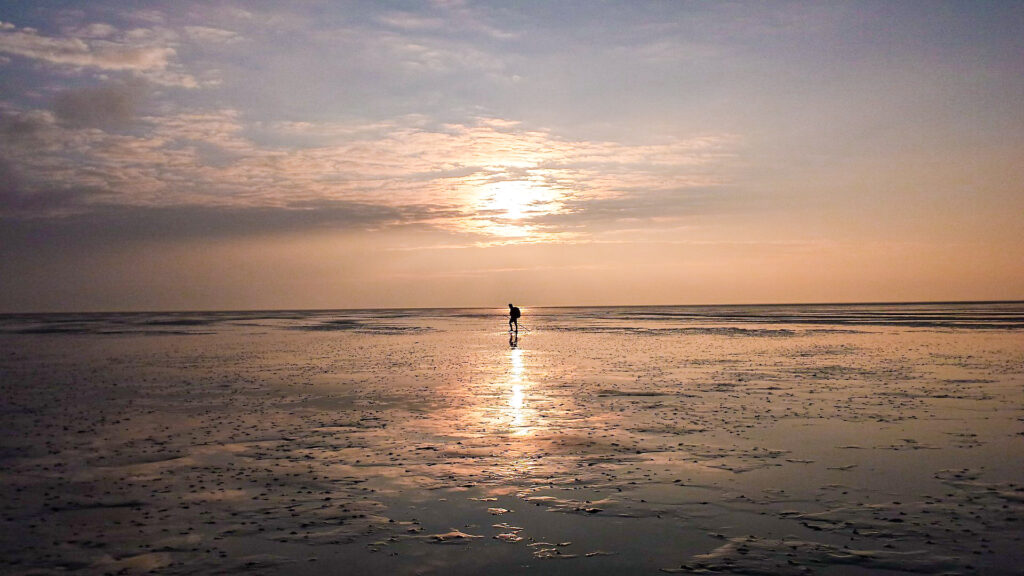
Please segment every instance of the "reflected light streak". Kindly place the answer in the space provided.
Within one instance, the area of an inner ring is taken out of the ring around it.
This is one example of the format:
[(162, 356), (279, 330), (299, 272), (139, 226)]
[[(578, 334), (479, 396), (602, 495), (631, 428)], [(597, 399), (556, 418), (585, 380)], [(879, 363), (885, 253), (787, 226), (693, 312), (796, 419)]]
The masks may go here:
[(529, 434), (531, 428), (526, 424), (525, 385), (523, 381), (524, 369), (522, 350), (515, 349), (510, 351), (510, 357), (511, 365), (509, 383), (511, 388), (508, 402), (510, 411), (510, 428), (512, 436), (521, 436)]

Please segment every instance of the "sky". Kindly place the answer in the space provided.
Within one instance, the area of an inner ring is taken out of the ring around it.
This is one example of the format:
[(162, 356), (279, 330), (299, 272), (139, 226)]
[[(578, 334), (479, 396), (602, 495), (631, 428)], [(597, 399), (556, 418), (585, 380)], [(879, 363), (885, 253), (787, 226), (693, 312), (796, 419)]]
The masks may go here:
[(625, 1), (493, 2), (27, 1), (0, 0), (0, 312), (502, 306), (920, 301), (1024, 299), (1024, 1), (797, 2)]

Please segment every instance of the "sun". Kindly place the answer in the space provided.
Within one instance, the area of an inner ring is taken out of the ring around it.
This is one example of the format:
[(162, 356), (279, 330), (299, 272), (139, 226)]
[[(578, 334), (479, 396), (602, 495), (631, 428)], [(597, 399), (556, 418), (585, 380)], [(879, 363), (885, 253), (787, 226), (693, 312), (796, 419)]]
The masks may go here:
[(531, 217), (551, 213), (558, 208), (559, 193), (551, 188), (541, 186), (526, 180), (508, 180), (491, 183), (485, 186), (483, 192), (481, 209), (498, 213), (498, 217), (508, 220), (520, 220)]
[(528, 213), (532, 199), (531, 189), (528, 182), (520, 181), (501, 181), (488, 186), (485, 208), (489, 210), (502, 212), (501, 217), (510, 220), (520, 220)]
[(539, 175), (530, 175), (520, 178), (496, 179), (508, 175), (495, 173), (492, 180), (471, 184), (467, 188), (465, 199), (467, 217), (463, 222), (462, 229), (517, 242), (530, 242), (553, 238), (558, 235), (548, 229), (540, 218), (548, 215), (562, 213), (565, 209), (564, 203), (568, 196), (568, 192)]

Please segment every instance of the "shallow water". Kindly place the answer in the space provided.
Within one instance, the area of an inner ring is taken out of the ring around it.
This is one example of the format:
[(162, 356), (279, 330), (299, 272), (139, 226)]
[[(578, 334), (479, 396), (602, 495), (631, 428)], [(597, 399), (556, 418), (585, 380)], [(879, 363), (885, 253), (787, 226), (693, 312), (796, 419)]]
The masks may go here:
[(5, 573), (109, 572), (392, 573), (403, 574), (691, 572), (865, 574), (870, 572), (1020, 574), (1024, 490), (1024, 303), (923, 305), (525, 309), (518, 341), (510, 342), (502, 309), (19, 315), (0, 316), (0, 390), (6, 431), (0, 444), (0, 565)]

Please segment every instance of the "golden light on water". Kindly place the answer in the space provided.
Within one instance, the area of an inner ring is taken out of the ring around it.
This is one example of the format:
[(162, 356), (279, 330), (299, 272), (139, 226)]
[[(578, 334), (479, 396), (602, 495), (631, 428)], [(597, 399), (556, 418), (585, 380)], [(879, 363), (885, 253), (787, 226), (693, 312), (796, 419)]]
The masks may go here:
[[(510, 442), (505, 448), (512, 455), (519, 455), (531, 449), (534, 440), (548, 431), (548, 423), (561, 412), (553, 407), (547, 386), (543, 384), (547, 370), (537, 351), (519, 347), (519, 334), (508, 333), (505, 350), (493, 350), (481, 359), (479, 379), (468, 396), (470, 402), (457, 420), (471, 426), (485, 437), (503, 438)], [(507, 309), (494, 309), (495, 313), (506, 317)]]
[(528, 383), (524, 379), (524, 370), (523, 353), (521, 349), (516, 348), (509, 351), (510, 366), (508, 383), (509, 387), (508, 402), (508, 409), (510, 434), (514, 436), (522, 436), (527, 435), (532, 431), (527, 418), (528, 409), (526, 399), (526, 391)]
[(510, 378), (515, 382), (520, 382), (522, 379), (524, 370), (522, 354), (522, 349), (517, 348), (510, 350), (510, 360), (511, 364), (510, 373)]

